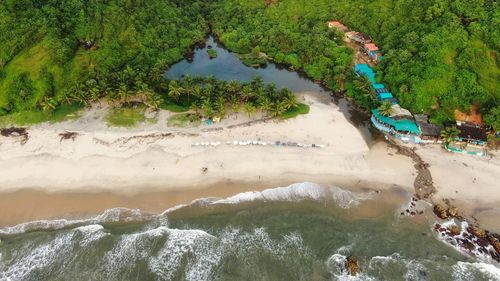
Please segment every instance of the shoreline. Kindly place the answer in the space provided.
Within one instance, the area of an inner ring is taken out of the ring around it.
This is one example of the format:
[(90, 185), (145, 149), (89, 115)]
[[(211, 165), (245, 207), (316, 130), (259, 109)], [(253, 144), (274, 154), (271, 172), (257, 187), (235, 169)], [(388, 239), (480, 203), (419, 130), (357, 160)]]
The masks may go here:
[[(117, 208), (134, 209), (140, 210), (144, 214), (158, 214), (172, 208), (180, 207), (191, 204), (194, 200), (213, 198), (223, 199), (247, 192), (259, 192), (270, 188), (285, 187), (298, 182), (292, 181), (281, 181), (277, 180), (273, 182), (254, 182), (244, 181), (222, 182), (188, 189), (184, 188), (169, 190), (145, 190), (132, 193), (100, 190), (81, 191), (63, 191), (49, 192), (38, 189), (23, 189), (0, 194), (0, 228), (10, 227), (24, 223), (45, 220), (63, 219), (67, 220), (84, 219), (99, 215), (108, 210)], [(335, 186), (351, 192), (393, 192), (391, 187), (376, 183), (364, 183), (352, 181), (347, 185), (348, 180), (344, 179), (346, 185), (336, 182), (313, 182), (325, 186)], [(369, 185), (373, 188), (365, 188)], [(19, 209), (20, 205), (25, 207)]]
[[(219, 124), (211, 126), (204, 124), (196, 128), (169, 128), (165, 120), (174, 113), (159, 111), (156, 124), (144, 124), (135, 129), (109, 128), (102, 122), (103, 110), (98, 108), (89, 109), (80, 119), (60, 123), (36, 125), (29, 129), (30, 139), (22, 145), (17, 138), (0, 137), (0, 168), (3, 172), (0, 182), (0, 194), (9, 196), (29, 190), (57, 196), (61, 194), (115, 194), (124, 198), (134, 196), (146, 196), (155, 192), (164, 193), (182, 197), (186, 192), (191, 194), (190, 199), (196, 199), (196, 191), (212, 188), (217, 185), (244, 185), (233, 190), (256, 190), (299, 182), (312, 182), (320, 184), (333, 184), (349, 190), (359, 188), (384, 190), (396, 185), (414, 194), (418, 171), (413, 158), (398, 153), (398, 149), (384, 141), (366, 140), (361, 128), (354, 127), (346, 117), (341, 107), (315, 93), (302, 93), (299, 98), (312, 108), (309, 114), (283, 121), (265, 120), (260, 115), (252, 118), (242, 114), (231, 114)], [(457, 202), (467, 202), (471, 205), (466, 209), (471, 215), (479, 210), (487, 219), (496, 212), (489, 212), (500, 201), (500, 197), (493, 184), (500, 169), (500, 161), (497, 157), (489, 160), (474, 158), (461, 158), (459, 163), (449, 163), (449, 159), (457, 159), (435, 147), (426, 147), (416, 149), (417, 155), (426, 163), (437, 191), (437, 198), (452, 198)], [(474, 176), (481, 179), (474, 183), (482, 192), (470, 200), (471, 193), (463, 183), (469, 168), (475, 166), (489, 169), (475, 169)], [(274, 141), (322, 145), (309, 148), (274, 145)], [(232, 141), (265, 140), (271, 145), (233, 145)], [(60, 140), (59, 134), (65, 131), (76, 131), (79, 135), (73, 140)], [(220, 142), (220, 146), (194, 147), (198, 142)], [(460, 173), (451, 177), (446, 171), (460, 169)], [(223, 196), (236, 194), (225, 191), (213, 193)], [(17, 215), (29, 221), (30, 215)], [(0, 221), (5, 220), (6, 215), (0, 215)], [(453, 188), (460, 184), (459, 193)], [(489, 227), (498, 225), (489, 221)]]

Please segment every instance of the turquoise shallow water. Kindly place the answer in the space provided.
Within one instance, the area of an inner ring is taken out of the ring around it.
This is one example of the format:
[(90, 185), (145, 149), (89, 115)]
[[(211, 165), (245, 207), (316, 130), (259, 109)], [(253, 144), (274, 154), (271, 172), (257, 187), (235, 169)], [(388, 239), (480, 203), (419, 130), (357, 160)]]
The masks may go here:
[[(325, 188), (310, 184), (298, 184), (290, 187), (271, 189), (261, 193), (247, 193), (223, 200), (200, 200), (188, 206), (169, 211), (159, 215), (143, 215), (135, 211), (115, 209), (93, 219), (78, 221), (31, 223), (32, 231), (26, 231), (26, 226), (2, 229), (0, 237), (0, 280), (288, 280), (499, 280), (500, 270), (493, 265), (464, 256), (435, 237), (429, 223), (398, 217), (394, 206), (387, 206), (371, 214), (366, 204), (373, 204), (376, 199), (373, 194), (356, 194), (336, 188)], [(346, 256), (353, 254), (358, 256), (363, 273), (355, 278), (347, 275), (341, 266)]]

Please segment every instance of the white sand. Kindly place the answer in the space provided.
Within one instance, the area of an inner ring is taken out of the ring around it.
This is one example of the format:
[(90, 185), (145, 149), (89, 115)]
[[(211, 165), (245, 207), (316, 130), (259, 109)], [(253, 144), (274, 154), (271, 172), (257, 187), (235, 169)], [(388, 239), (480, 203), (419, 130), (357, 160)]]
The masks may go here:
[[(194, 189), (220, 183), (249, 181), (279, 184), (308, 181), (319, 183), (337, 184), (343, 187), (386, 188), (396, 185), (412, 191), (416, 172), (410, 159), (397, 154), (382, 141), (369, 147), (357, 129), (345, 117), (336, 105), (323, 103), (312, 95), (306, 95), (306, 101), (311, 107), (310, 113), (287, 121), (271, 121), (229, 129), (228, 126), (248, 122), (249, 118), (243, 114), (228, 117), (220, 124), (209, 126), (205, 124), (197, 128), (167, 128), (165, 119), (172, 114), (164, 111), (159, 113), (157, 124), (145, 124), (133, 129), (109, 128), (102, 122), (103, 110), (91, 109), (80, 119), (56, 124), (42, 124), (29, 129), (30, 140), (22, 146), (19, 139), (0, 137), (0, 193), (28, 188), (51, 192), (62, 191), (136, 193), (146, 191), (156, 191)], [(450, 198), (459, 206), (466, 205), (469, 211), (477, 213), (500, 206), (500, 157), (477, 157), (446, 152), (437, 145), (418, 146), (417, 151), (428, 164), (438, 191), (436, 199)], [(312, 148), (261, 146), (243, 146), (225, 145), (226, 141), (258, 140), (266, 141), (286, 141), (308, 144), (322, 144), (325, 148)], [(58, 134), (65, 130), (80, 131), (75, 141), (67, 140), (60, 142)], [(210, 141), (223, 143), (217, 147), (192, 147), (193, 143)], [(172, 137), (160, 137), (165, 133), (173, 133)], [(206, 173), (201, 172), (204, 167), (209, 168)], [(217, 128), (223, 129), (218, 131), (209, 131)]]
[[(415, 172), (410, 159), (396, 154), (383, 143), (378, 143), (370, 149), (357, 129), (349, 123), (336, 105), (323, 103), (310, 95), (306, 101), (311, 107), (310, 113), (287, 121), (271, 121), (230, 129), (226, 126), (250, 121), (247, 116), (230, 117), (221, 124), (214, 126), (203, 125), (199, 128), (179, 129), (167, 128), (165, 119), (170, 113), (162, 112), (159, 117), (160, 121), (154, 125), (145, 125), (135, 129), (109, 128), (99, 120), (103, 113), (98, 110), (89, 110), (82, 119), (51, 125), (46, 123), (29, 129), (30, 139), (23, 147), (17, 139), (0, 137), (0, 190), (4, 192), (25, 188), (34, 188), (46, 191), (95, 191), (138, 192), (146, 190), (168, 190), (201, 186), (228, 181), (264, 181), (286, 183), (301, 181), (312, 181), (322, 183), (377, 183), (367, 188), (382, 188), (386, 186), (398, 185), (412, 191)], [(322, 144), (325, 148), (311, 148), (264, 146), (243, 146), (225, 145), (226, 141), (259, 139), (266, 141), (288, 141), (307, 144)], [(80, 134), (75, 141), (67, 140), (60, 142), (58, 134), (66, 130), (78, 130)], [(192, 147), (193, 142), (218, 141), (224, 144), (217, 147)], [(164, 133), (173, 132), (173, 137), (150, 137), (125, 140), (130, 137)], [(224, 127), (222, 131), (206, 131), (217, 127)], [(209, 168), (206, 173), (201, 172), (203, 167)]]
[(445, 150), (439, 146), (433, 145), (418, 147), (417, 152), (423, 159), (426, 162), (430, 164), (430, 169), (437, 192), (435, 196), (435, 200), (444, 199), (448, 199), (460, 202), (457, 204), (466, 204), (480, 209), (500, 207), (500, 158), (492, 151), (489, 156), (475, 156), (457, 153), (452, 153)]

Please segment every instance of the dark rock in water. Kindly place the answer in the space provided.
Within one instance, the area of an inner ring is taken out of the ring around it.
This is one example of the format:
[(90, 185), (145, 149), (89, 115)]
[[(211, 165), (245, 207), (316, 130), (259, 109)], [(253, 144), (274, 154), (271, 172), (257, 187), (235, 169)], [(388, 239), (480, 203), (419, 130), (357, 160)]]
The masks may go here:
[(487, 239), (491, 245), (492, 245), (496, 252), (496, 253), (500, 255), (500, 239), (491, 234), (487, 234)]
[(458, 226), (454, 225), (449, 228), (450, 232), (450, 236), (455, 236), (460, 234), (461, 232), (460, 228)]
[(469, 226), (467, 229), (467, 231), (477, 237), (482, 238), (486, 238), (486, 234), (485, 230), (482, 229), (478, 227), (474, 226)]
[(448, 212), (449, 217), (458, 217), (458, 208), (454, 207), (450, 207), (447, 212)]
[(462, 243), (463, 248), (467, 249), (465, 250), (471, 251), (475, 250), (475, 245), (471, 242), (466, 240), (466, 241)]
[(438, 217), (442, 219), (446, 219), (448, 218), (448, 214), (447, 209), (446, 207), (440, 204), (436, 204), (433, 209), (434, 214)]
[(359, 266), (357, 257), (352, 255), (346, 258), (345, 267), (346, 268), (350, 275), (354, 276), (360, 273), (360, 268)]
[(442, 227), (441, 226), (440, 224), (435, 224), (434, 229), (435, 230), (437, 231), (438, 230)]

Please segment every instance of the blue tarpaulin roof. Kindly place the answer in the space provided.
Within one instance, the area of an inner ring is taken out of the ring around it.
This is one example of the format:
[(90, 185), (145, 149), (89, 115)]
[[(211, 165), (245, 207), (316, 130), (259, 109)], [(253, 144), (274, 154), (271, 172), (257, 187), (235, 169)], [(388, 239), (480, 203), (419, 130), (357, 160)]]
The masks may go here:
[(378, 96), (380, 100), (390, 99), (394, 97), (393, 96), (392, 93), (388, 92), (384, 93), (379, 93)]
[(386, 87), (382, 84), (378, 83), (376, 83), (372, 84), (372, 85), (375, 90), (379, 89), (383, 89)]
[(396, 130), (400, 132), (409, 132), (413, 134), (418, 135), (420, 134), (420, 131), (416, 123), (410, 120), (404, 119), (400, 120), (396, 120), (390, 117), (380, 114), (378, 109), (371, 110), (375, 117), (375, 118), (379, 120), (381, 122), (387, 124), (391, 126)]

